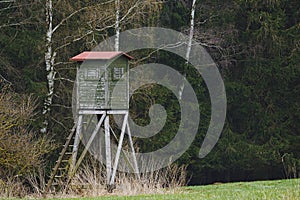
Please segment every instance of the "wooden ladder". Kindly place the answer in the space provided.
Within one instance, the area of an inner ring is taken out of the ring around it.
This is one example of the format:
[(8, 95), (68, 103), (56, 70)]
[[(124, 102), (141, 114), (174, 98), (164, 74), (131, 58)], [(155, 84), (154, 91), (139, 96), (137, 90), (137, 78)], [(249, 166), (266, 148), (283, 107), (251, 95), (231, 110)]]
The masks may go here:
[(70, 164), (72, 156), (72, 153), (73, 145), (71, 142), (74, 138), (76, 130), (76, 123), (71, 130), (71, 131), (64, 145), (63, 146), (62, 150), (60, 153), (58, 160), (56, 162), (46, 186), (45, 191), (46, 195), (48, 193), (51, 187), (60, 186), (65, 182), (67, 181), (68, 175), (68, 171)]

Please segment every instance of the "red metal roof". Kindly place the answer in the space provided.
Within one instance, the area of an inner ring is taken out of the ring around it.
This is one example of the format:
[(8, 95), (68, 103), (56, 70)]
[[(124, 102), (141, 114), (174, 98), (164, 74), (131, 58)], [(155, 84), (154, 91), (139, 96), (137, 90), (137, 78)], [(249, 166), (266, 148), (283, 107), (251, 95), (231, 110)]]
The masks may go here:
[(117, 56), (122, 55), (123, 55), (129, 59), (133, 59), (134, 58), (125, 53), (120, 51), (116, 52), (117, 51), (85, 51), (71, 58), (70, 60), (75, 61), (93, 60), (106, 60), (111, 59)]

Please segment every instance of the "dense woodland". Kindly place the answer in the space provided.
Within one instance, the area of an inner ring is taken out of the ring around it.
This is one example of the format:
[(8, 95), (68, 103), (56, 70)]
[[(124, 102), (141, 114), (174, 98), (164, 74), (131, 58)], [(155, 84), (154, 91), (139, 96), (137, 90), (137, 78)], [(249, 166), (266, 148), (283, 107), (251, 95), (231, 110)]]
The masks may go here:
[[(131, 67), (152, 61), (166, 64), (185, 74), (196, 93), (200, 103), (201, 119), (197, 136), (190, 148), (176, 163), (186, 164), (191, 184), (204, 184), (218, 182), (265, 179), (292, 178), (300, 176), (300, 15), (300, 4), (298, 0), (227, 0), (223, 1), (203, 0), (196, 1), (193, 39), (201, 44), (210, 54), (217, 64), (225, 83), (227, 99), (227, 114), (225, 126), (220, 139), (214, 149), (204, 158), (200, 159), (198, 153), (207, 130), (210, 118), (210, 106), (209, 95), (201, 76), (196, 76), (192, 67), (185, 68), (185, 61), (167, 52), (159, 51), (147, 57), (148, 51), (130, 53), (136, 58)], [(48, 175), (68, 134), (74, 123), (71, 108), (73, 86), (76, 74), (76, 64), (70, 62), (69, 58), (83, 51), (89, 51), (100, 42), (116, 33), (116, 10), (118, 1), (100, 0), (96, 1), (86, 0), (54, 0), (50, 6), (50, 0), (8, 1), (0, 1), (0, 165), (0, 181), (8, 181), (10, 177), (25, 177), (31, 174), (44, 173)], [(180, 0), (176, 1), (166, 0), (120, 0), (118, 27), (121, 31), (139, 27), (152, 26), (170, 28), (189, 35), (192, 5), (192, 1)], [(130, 102), (132, 117), (141, 125), (149, 123), (148, 109), (152, 103), (159, 103), (165, 107), (168, 114), (167, 123), (161, 132), (155, 136), (145, 139), (134, 139), (141, 152), (148, 152), (166, 145), (174, 135), (178, 126), (178, 103), (175, 96), (162, 87), (152, 86), (141, 90)]]

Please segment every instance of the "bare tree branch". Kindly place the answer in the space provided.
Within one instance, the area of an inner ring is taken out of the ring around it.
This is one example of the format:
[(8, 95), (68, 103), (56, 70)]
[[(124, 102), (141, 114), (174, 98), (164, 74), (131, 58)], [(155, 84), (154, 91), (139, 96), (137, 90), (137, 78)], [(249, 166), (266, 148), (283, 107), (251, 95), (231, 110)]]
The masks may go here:
[(55, 26), (52, 31), (53, 33), (64, 23), (72, 17), (78, 13), (89, 8), (99, 5), (109, 4), (110, 3), (114, 1), (112, 0), (102, 3), (99, 3), (95, 5), (91, 6), (87, 6), (75, 11), (68, 16), (66, 17)]
[(56, 78), (53, 80), (63, 80), (73, 83), (75, 83), (75, 81), (70, 79), (61, 77), (62, 78)]
[(1, 0), (0, 3), (10, 3), (15, 2), (15, 0)]
[(12, 85), (12, 82), (9, 81), (0, 74), (0, 79), (1, 79), (5, 82), (11, 85)]
[(213, 15), (208, 18), (202, 21), (196, 23), (196, 25), (202, 25), (206, 23), (208, 23), (206, 22), (216, 17), (218, 17), (218, 15)]

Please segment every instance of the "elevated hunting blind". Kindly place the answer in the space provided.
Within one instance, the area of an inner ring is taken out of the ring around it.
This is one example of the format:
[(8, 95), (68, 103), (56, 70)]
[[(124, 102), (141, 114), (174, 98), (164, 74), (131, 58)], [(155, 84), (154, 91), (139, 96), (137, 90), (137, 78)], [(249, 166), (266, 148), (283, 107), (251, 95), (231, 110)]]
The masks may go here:
[[(75, 125), (65, 143), (47, 184), (46, 193), (50, 190), (51, 186), (67, 181), (68, 185), (86, 154), (90, 149), (95, 138), (98, 138), (100, 146), (97, 153), (102, 156), (102, 149), (104, 149), (106, 172), (106, 182), (108, 191), (112, 191), (114, 187), (114, 182), (121, 154), (125, 133), (128, 135), (128, 140), (130, 147), (130, 152), (132, 156), (132, 160), (129, 164), (134, 173), (138, 176), (139, 172), (131, 134), (128, 121), (129, 111), (129, 61), (132, 57), (122, 52), (84, 52), (70, 59), (79, 63), (77, 70), (76, 87), (75, 93), (76, 101), (76, 110)], [(122, 117), (122, 123), (118, 132), (114, 130), (117, 127), (111, 126), (112, 120), (109, 119), (113, 115), (118, 115)], [(77, 157), (79, 148), (80, 140), (83, 136), (87, 136), (85, 146), (78, 159)], [(117, 145), (112, 152), (112, 147), (117, 140)], [(111, 139), (111, 132), (113, 132), (115, 139)], [(86, 128), (91, 124), (93, 124), (91, 129)], [(95, 123), (88, 119), (96, 119)], [(119, 132), (118, 136), (114, 133)]]
[[(129, 109), (128, 101), (129, 103), (129, 80), (128, 75), (129, 67), (128, 62), (132, 57), (122, 52), (84, 52), (74, 57), (70, 60), (79, 62), (80, 66), (78, 71), (77, 82), (78, 83), (77, 88), (77, 109), (81, 110), (108, 109)], [(115, 91), (115, 95), (112, 95), (117, 83), (118, 83), (117, 91)], [(128, 74), (121, 80), (122, 76), (126, 73)]]

